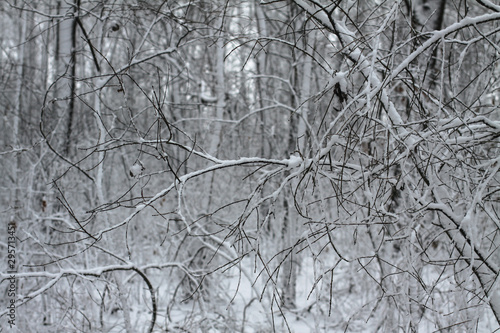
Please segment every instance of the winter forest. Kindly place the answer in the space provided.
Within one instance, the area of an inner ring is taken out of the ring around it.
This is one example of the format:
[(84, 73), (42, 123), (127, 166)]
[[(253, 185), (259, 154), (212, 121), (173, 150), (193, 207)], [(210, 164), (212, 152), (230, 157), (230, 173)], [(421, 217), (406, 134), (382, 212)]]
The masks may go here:
[(270, 332), (492, 332), (500, 330), (500, 7), (497, 0), (4, 0), (0, 2), (0, 166), (0, 252), (0, 332), (52, 332), (213, 332), (263, 333)]

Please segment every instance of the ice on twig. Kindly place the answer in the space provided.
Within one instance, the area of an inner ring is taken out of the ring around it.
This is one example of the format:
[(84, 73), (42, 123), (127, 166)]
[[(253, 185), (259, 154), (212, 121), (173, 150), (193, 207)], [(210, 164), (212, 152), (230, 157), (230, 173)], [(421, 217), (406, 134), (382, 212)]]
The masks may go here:
[(303, 161), (301, 157), (300, 156), (292, 155), (291, 155), (289, 159), (286, 160), (289, 168), (293, 168), (299, 166)]
[(139, 160), (138, 160), (130, 167), (129, 172), (130, 176), (135, 178), (141, 176), (143, 173), (145, 169), (145, 168), (141, 161)]

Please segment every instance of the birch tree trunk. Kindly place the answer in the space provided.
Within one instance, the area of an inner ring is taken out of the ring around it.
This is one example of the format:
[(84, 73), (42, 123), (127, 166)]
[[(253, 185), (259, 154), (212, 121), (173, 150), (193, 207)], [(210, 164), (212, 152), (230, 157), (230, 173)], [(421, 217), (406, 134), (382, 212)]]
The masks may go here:
[(62, 5), (60, 1), (58, 3), (58, 10), (59, 14), (65, 16), (60, 21), (57, 27), (56, 64), (56, 70), (57, 82), (55, 88), (55, 95), (57, 112), (56, 131), (62, 133), (56, 134), (60, 141), (58, 144), (64, 156), (71, 155), (71, 146), (73, 121), (75, 109), (76, 67), (76, 22), (75, 15), (77, 15), (76, 2), (69, 5)]
[[(217, 156), (219, 151), (219, 146), (221, 141), (222, 131), (222, 121), (224, 117), (224, 112), (226, 104), (225, 101), (225, 84), (224, 65), (225, 49), (224, 42), (225, 44), (223, 32), (218, 33), (217, 40), (215, 44), (216, 52), (216, 98), (217, 98), (215, 110), (215, 120), (213, 125), (211, 146), (209, 151), (213, 156)], [(224, 23), (222, 17), (218, 22), (218, 26), (222, 27)]]

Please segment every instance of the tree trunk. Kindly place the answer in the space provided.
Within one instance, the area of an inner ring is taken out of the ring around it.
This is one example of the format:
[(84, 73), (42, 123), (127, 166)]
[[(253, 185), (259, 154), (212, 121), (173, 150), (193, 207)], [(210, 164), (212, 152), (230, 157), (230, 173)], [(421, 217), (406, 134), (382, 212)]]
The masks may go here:
[[(63, 155), (67, 156), (71, 154), (71, 146), (73, 121), (75, 106), (75, 96), (76, 82), (75, 78), (76, 72), (76, 20), (74, 17), (77, 13), (75, 9), (75, 4), (68, 6), (61, 6), (60, 1), (58, 4), (58, 11), (60, 15), (69, 16), (69, 18), (63, 18), (57, 27), (56, 66), (58, 83), (56, 85), (55, 100), (56, 98), (58, 110), (56, 113), (59, 120), (64, 119), (61, 130), (63, 136), (58, 140), (62, 141), (57, 146), (62, 149)], [(56, 125), (56, 133), (59, 126)]]
[[(224, 39), (222, 33), (217, 37), (216, 48), (216, 97), (217, 95), (216, 110), (215, 117), (216, 119), (213, 125), (213, 137), (211, 142), (211, 146), (209, 151), (213, 156), (217, 156), (219, 152), (219, 145), (221, 140), (222, 130), (222, 123), (219, 121), (222, 120), (224, 116), (225, 102), (225, 88), (224, 65), (224, 58), (225, 54), (224, 49)], [(222, 26), (223, 22), (222, 17), (219, 21), (219, 26)]]

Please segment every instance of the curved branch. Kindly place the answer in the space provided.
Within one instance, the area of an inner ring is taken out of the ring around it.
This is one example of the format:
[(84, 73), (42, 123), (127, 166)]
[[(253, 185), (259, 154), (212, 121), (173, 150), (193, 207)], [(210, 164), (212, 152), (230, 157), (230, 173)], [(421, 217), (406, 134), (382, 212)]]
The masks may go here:
[[(57, 273), (43, 272), (34, 272), (20, 273), (16, 274), (16, 278), (44, 277), (51, 279), (46, 285), (30, 294), (25, 296), (24, 298), (17, 306), (21, 305), (42, 294), (46, 291), (51, 288), (62, 278), (69, 275), (80, 276), (89, 276), (100, 277), (102, 274), (113, 271), (126, 271), (131, 270), (139, 274), (148, 287), (151, 295), (152, 309), (152, 316), (147, 333), (152, 333), (156, 322), (157, 314), (157, 302), (153, 286), (144, 272), (140, 269), (133, 265), (120, 266), (119, 264), (110, 266), (87, 270), (63, 270)], [(176, 263), (171, 263), (166, 265), (146, 266), (146, 268), (173, 266), (182, 266)], [(1, 281), (10, 278), (11, 275), (0, 273)], [(0, 317), (6, 314), (8, 310), (0, 311)]]
[(476, 0), (479, 4), (489, 9), (500, 13), (500, 6), (490, 2), (489, 0)]

